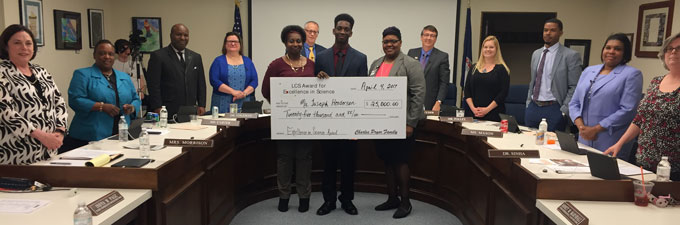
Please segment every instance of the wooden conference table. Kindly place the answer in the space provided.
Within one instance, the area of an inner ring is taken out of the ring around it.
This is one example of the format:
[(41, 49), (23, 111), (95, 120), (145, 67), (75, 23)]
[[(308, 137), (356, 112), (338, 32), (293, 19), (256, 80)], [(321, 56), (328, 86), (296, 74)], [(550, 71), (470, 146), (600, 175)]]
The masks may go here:
[[(193, 131), (170, 128), (170, 134), (151, 137), (151, 144), (161, 144), (164, 138), (211, 139), (216, 143), (213, 148), (168, 147), (151, 153), (151, 158), (157, 161), (142, 168), (120, 168), (102, 167), (94, 168), (41, 165), (22, 166), (10, 165), (0, 165), (0, 176), (32, 178), (55, 186), (121, 189), (151, 189), (152, 198), (138, 208), (147, 212), (138, 214), (138, 223), (171, 225), (178, 224), (227, 224), (241, 210), (254, 203), (278, 196), (276, 188), (276, 153), (274, 145), (270, 139), (270, 117), (262, 117), (257, 119), (243, 120), (240, 127), (211, 127)], [(607, 181), (592, 177), (588, 174), (559, 174), (542, 172), (543, 167), (523, 159), (492, 159), (488, 157), (487, 149), (539, 149), (543, 158), (570, 158), (586, 162), (584, 157), (561, 151), (547, 149), (534, 145), (533, 136), (526, 134), (508, 134), (501, 138), (487, 138), (461, 135), (461, 128), (497, 130), (497, 124), (487, 122), (477, 123), (445, 123), (430, 118), (419, 123), (415, 149), (410, 160), (412, 198), (436, 205), (458, 216), (464, 224), (552, 224), (551, 219), (537, 208), (538, 199), (585, 201), (607, 201), (633, 205), (632, 180)], [(355, 189), (360, 192), (386, 192), (383, 163), (375, 155), (373, 141), (363, 139), (359, 144)], [(323, 168), (322, 151), (318, 146), (313, 154), (314, 161), (312, 175), (313, 189), (319, 191)], [(680, 182), (656, 183), (652, 193), (670, 193), (674, 196), (680, 196)], [(97, 144), (99, 148), (110, 150), (119, 149), (125, 153), (125, 157), (138, 157), (138, 152), (121, 148), (123, 144), (113, 141), (104, 141)]]

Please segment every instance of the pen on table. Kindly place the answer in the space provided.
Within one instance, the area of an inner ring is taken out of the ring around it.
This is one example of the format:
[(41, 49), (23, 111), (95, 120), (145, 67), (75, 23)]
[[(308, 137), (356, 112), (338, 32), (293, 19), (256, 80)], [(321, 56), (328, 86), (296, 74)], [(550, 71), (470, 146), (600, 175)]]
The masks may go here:
[(520, 147), (523, 147), (524, 144), (521, 144)]
[(50, 164), (59, 165), (71, 165), (71, 163), (67, 162), (50, 162)]

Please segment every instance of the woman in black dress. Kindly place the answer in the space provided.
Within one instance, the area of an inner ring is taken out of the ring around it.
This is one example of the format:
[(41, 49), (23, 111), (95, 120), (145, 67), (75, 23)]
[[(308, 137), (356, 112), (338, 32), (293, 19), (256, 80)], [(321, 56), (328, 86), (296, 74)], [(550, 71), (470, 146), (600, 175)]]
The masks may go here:
[(478, 119), (494, 121), (500, 121), (499, 113), (505, 113), (505, 108), (504, 103), (508, 92), (509, 84), (509, 70), (502, 57), (498, 39), (494, 36), (488, 36), (483, 42), (482, 49), (478, 61), (468, 73), (464, 91), (465, 100), (470, 110), (465, 114), (472, 115)]

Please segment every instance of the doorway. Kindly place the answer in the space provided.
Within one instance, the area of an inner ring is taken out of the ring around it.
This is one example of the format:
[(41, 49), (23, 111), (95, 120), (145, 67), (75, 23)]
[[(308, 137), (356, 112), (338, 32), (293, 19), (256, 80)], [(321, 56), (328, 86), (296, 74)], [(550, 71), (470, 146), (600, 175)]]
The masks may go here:
[(483, 39), (489, 35), (493, 35), (497, 37), (501, 47), (501, 51), (504, 59), (511, 72), (510, 77), (511, 85), (518, 84), (529, 84), (531, 76), (530, 69), (531, 55), (533, 51), (539, 48), (543, 45), (542, 32), (544, 21), (557, 16), (557, 12), (482, 12), (481, 30), (479, 43), (480, 49)]

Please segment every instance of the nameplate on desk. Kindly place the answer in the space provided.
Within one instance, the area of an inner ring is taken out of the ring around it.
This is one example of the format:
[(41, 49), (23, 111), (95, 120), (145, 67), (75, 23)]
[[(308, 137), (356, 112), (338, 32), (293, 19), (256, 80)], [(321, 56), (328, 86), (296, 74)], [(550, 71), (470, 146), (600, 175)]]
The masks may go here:
[(119, 192), (114, 190), (89, 204), (87, 206), (90, 210), (91, 211), (93, 216), (96, 216), (101, 214), (110, 208), (123, 200), (124, 200), (124, 198)]
[(589, 221), (589, 219), (572, 204), (571, 203), (567, 201), (560, 205), (557, 209), (572, 225), (587, 225)]
[(186, 147), (213, 147), (215, 141), (211, 140), (207, 140), (187, 139), (166, 139), (164, 140), (164, 144), (165, 146)]
[(425, 110), (424, 112), (426, 116), (439, 116), (440, 111), (439, 113), (439, 111)]
[(473, 122), (473, 118), (471, 117), (452, 117), (440, 116), (440, 121), (447, 122)]
[(489, 149), (488, 152), (488, 157), (491, 158), (540, 158), (540, 155), (538, 150), (503, 150)]
[(462, 129), (462, 130), (461, 134), (464, 135), (476, 136), (493, 137), (503, 138), (503, 133), (499, 131), (492, 131), (480, 130)]
[(222, 126), (232, 126), (236, 127), (240, 126), (240, 121), (229, 120), (213, 119), (203, 119), (201, 123), (203, 125)]
[(254, 119), (258, 118), (258, 113), (225, 113), (225, 118), (241, 118)]

